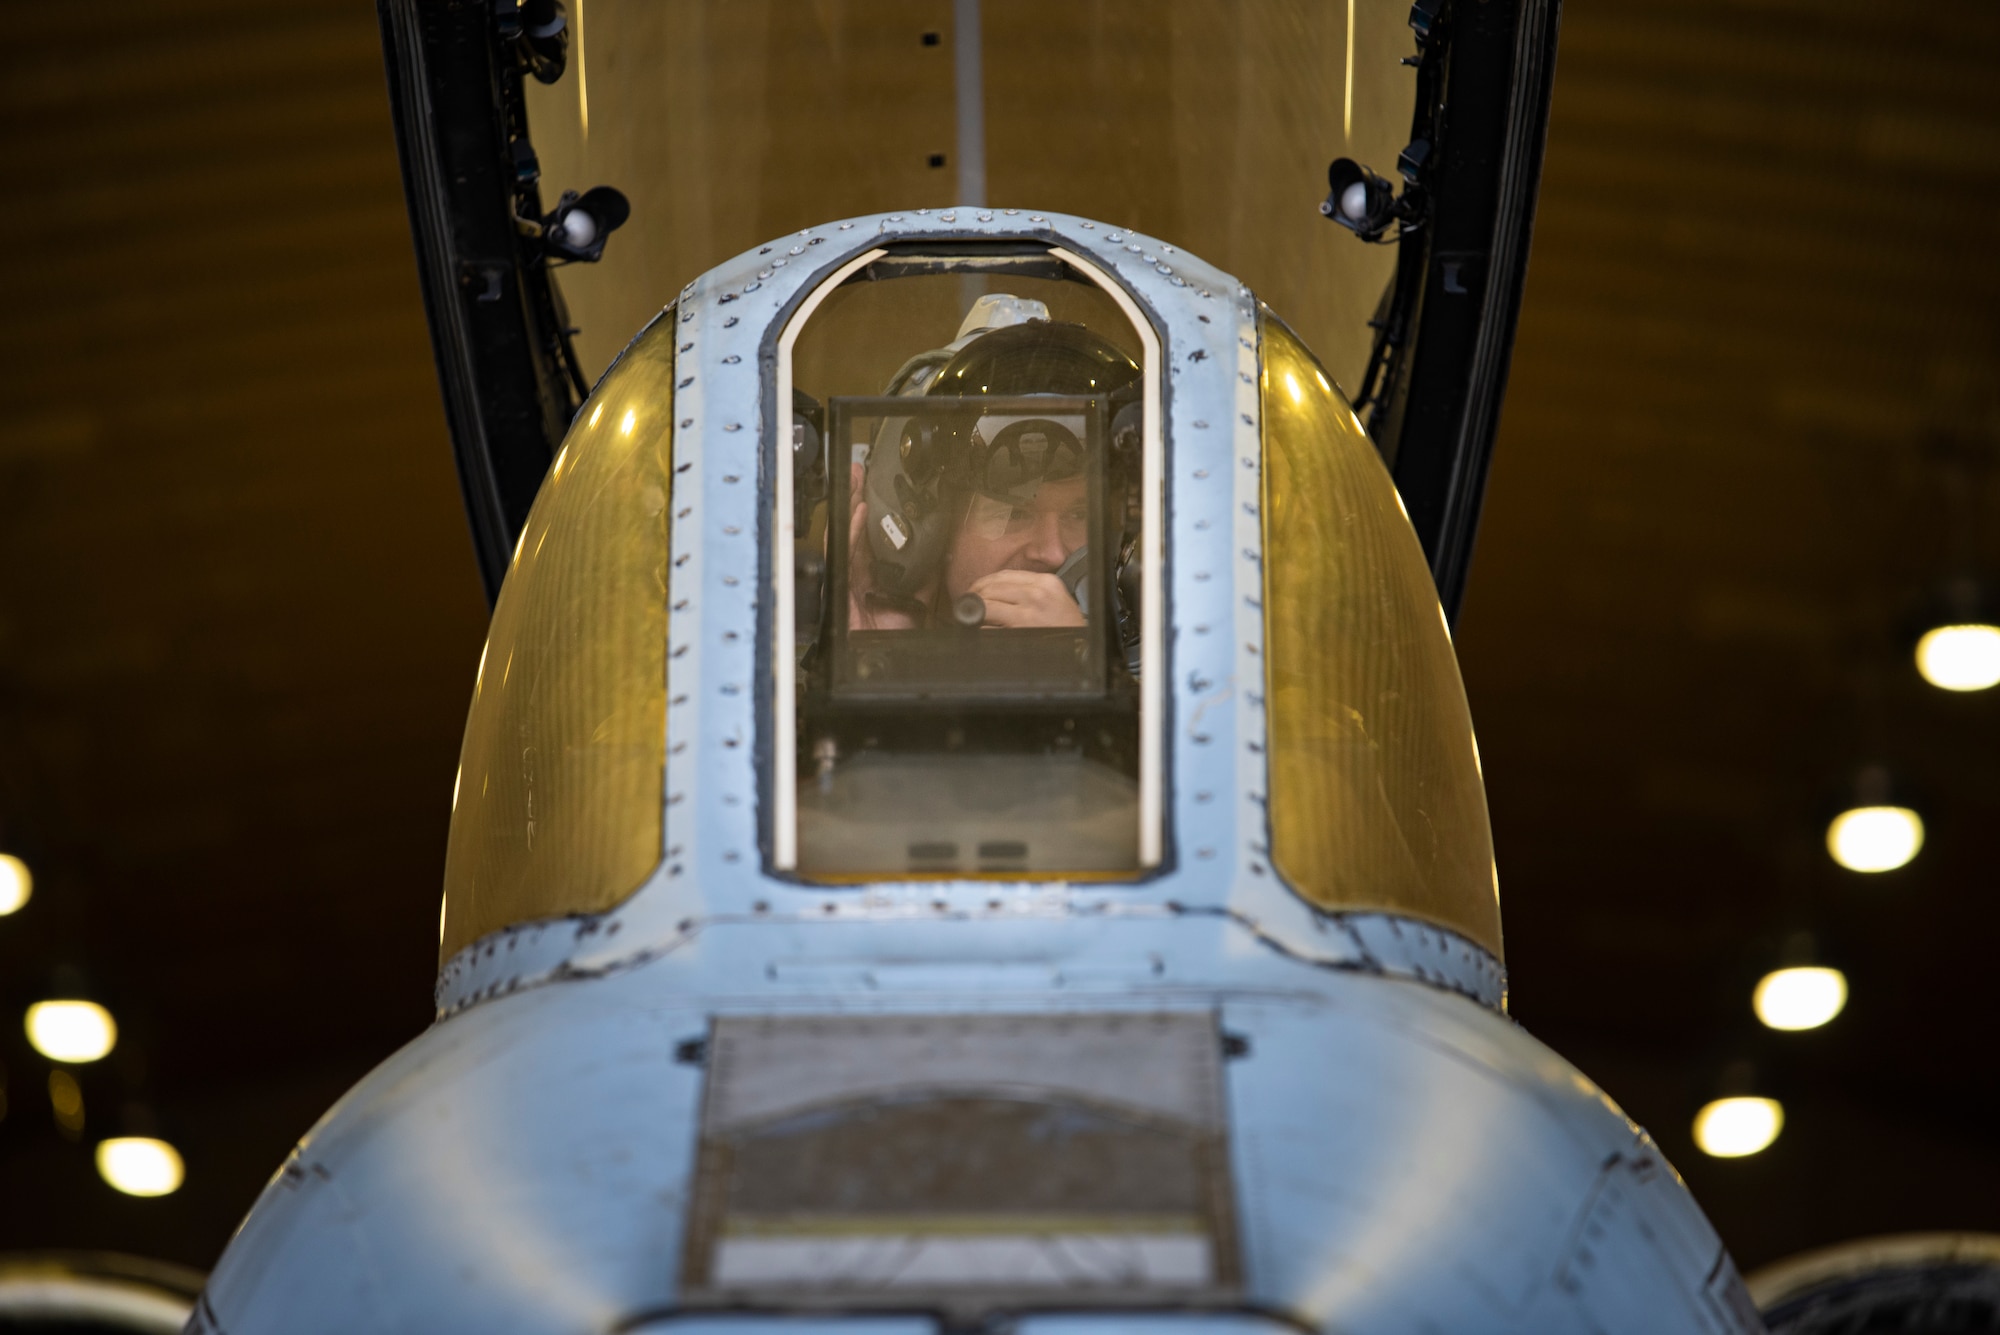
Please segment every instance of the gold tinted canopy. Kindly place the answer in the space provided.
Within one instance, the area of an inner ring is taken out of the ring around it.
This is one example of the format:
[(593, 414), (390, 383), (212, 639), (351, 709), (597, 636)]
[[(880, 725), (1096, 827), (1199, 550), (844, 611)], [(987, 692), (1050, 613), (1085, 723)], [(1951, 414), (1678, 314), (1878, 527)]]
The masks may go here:
[(1262, 323), (1263, 505), (1270, 816), (1274, 864), (1294, 890), (1322, 909), (1390, 911), (1440, 923), (1501, 954), (1496, 872), (1474, 733), (1446, 623), (1419, 544), (1374, 445), (1317, 360), (1292, 331), (1266, 309)]
[(538, 495), (498, 600), (476, 679), (455, 789), (446, 867), (441, 959), (488, 933), (522, 921), (611, 908), (631, 894), (660, 861), (665, 751), (666, 600), (674, 350), (671, 327), (663, 321), (641, 336), (581, 409)]
[[(1371, 317), (1395, 267), (1395, 247), (1357, 245), (1318, 214), (1330, 159), (1347, 156), (1389, 172), (1410, 137), (1417, 76), (1402, 60), (1415, 49), (1407, 4), (1278, 0), (1241, 5), (1198, 0), (1082, 5), (1063, 0), (996, 0), (974, 7), (919, 0), (804, 6), (772, 0), (590, 0), (572, 8), (570, 67), (556, 84), (525, 83), (543, 200), (608, 183), (631, 198), (631, 220), (609, 241), (602, 261), (559, 271), (586, 370), (594, 375), (686, 278), (764, 241), (832, 218), (958, 204), (1018, 205), (1091, 217), (1168, 239), (1236, 276), (1293, 320), (1345, 388), (1354, 390), (1368, 358)], [(981, 17), (976, 32), (954, 26), (968, 11)]]

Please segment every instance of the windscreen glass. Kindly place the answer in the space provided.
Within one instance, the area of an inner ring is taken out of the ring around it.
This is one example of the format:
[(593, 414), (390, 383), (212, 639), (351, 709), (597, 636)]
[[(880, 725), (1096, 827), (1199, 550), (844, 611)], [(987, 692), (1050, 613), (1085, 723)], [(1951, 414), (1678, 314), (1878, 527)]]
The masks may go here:
[(1142, 784), (1152, 748), (1142, 746), (1148, 453), (1143, 350), (1131, 324), (1107, 296), (1044, 250), (977, 258), (887, 253), (854, 274), (808, 317), (793, 346), (791, 455), (792, 683), (776, 707), (790, 706), (792, 738), (776, 778), (796, 804), (776, 803), (778, 867), (816, 876), (1128, 875), (1149, 861)]

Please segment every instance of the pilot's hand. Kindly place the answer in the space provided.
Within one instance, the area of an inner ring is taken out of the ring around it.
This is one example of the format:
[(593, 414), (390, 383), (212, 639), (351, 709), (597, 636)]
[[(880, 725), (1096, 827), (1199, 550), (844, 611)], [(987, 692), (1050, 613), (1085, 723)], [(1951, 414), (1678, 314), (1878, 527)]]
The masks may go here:
[(974, 582), (968, 591), (980, 595), (986, 606), (985, 626), (1009, 628), (1042, 627), (1081, 627), (1087, 624), (1082, 610), (1063, 583), (1054, 574), (1017, 570), (1002, 570), (985, 576)]
[(867, 534), (868, 507), (862, 498), (863, 482), (863, 464), (853, 464), (851, 476), (851, 503), (848, 544), (849, 629), (912, 629), (917, 623), (908, 613), (894, 609), (869, 605), (867, 597), (873, 586), (873, 558)]

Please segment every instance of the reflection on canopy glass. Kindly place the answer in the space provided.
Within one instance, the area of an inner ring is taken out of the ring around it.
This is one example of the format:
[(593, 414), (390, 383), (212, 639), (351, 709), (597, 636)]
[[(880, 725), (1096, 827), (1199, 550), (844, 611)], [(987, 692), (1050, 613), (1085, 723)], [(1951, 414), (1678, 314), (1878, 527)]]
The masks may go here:
[[(1130, 321), (1045, 250), (971, 259), (886, 253), (848, 280), (800, 332), (793, 369), (793, 734), (790, 773), (777, 779), (796, 795), (796, 843), (779, 838), (777, 864), (811, 875), (1124, 874), (1141, 868), (1144, 517), (1146, 382)], [(882, 365), (895, 368), (872, 386), (865, 378)]]

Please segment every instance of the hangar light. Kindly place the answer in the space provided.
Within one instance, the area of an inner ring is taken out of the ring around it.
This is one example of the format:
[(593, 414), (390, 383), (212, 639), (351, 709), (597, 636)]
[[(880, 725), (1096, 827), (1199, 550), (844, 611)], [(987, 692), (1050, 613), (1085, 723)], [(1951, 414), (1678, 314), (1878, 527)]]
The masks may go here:
[(1917, 667), (1927, 682), (1944, 690), (1963, 692), (1984, 690), (2000, 684), (2000, 626), (1985, 624), (1956, 624), (1936, 627), (1921, 637), (1916, 650)]
[(1914, 810), (1898, 806), (1863, 806), (1844, 811), (1832, 821), (1827, 832), (1827, 846), (1832, 856), (1841, 866), (1857, 872), (1882, 872), (1896, 869), (1908, 863), (1923, 846), (1924, 823)]
[(117, 1030), (111, 1014), (95, 1002), (70, 999), (43, 1001), (30, 1006), (26, 1015), (25, 1027), (31, 1043), (41, 1055), (51, 1060), (74, 1063), (94, 1062), (108, 1054), (116, 1044)]
[(96, 1150), (96, 1165), (105, 1181), (120, 1192), (137, 1197), (156, 1197), (170, 1194), (180, 1187), (184, 1179), (184, 1164), (177, 1150), (165, 1141), (148, 1137), (119, 1137), (100, 1142)]
[(20, 858), (7, 854), (0, 854), (0, 917), (18, 910), (26, 904), (32, 893), (32, 876), (26, 864)]
[(1848, 991), (1846, 979), (1841, 971), (1828, 967), (1800, 966), (1779, 969), (1768, 974), (1757, 984), (1753, 996), (1753, 1006), (1759, 1019), (1769, 1028), (1785, 1031), (1809, 1030), (1827, 1024), (1844, 1008)]
[(1703, 1152), (1714, 1157), (1732, 1158), (1752, 1155), (1768, 1147), (1779, 1135), (1784, 1119), (1782, 1105), (1772, 1098), (1738, 1096), (1716, 1100), (1704, 1106), (1696, 1116), (1693, 1129), (1696, 1143)]

